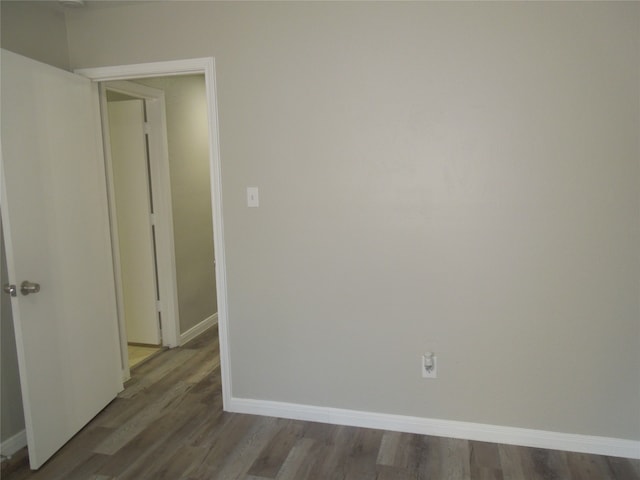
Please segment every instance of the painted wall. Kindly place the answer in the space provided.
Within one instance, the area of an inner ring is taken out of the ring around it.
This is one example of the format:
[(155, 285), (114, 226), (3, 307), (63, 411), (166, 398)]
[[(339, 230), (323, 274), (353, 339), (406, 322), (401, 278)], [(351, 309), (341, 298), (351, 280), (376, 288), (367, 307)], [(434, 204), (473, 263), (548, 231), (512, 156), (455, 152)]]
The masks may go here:
[(1, 0), (0, 5), (0, 43), (3, 48), (33, 59), (65, 69), (69, 69), (69, 61), (65, 20), (63, 10), (56, 2), (46, 1), (11, 1)]
[[(4, 293), (0, 293), (0, 443), (4, 442), (24, 430), (25, 426), (17, 359), (17, 355), (10, 297)], [(3, 232), (1, 221), (0, 224), (0, 286), (8, 283), (7, 267)]]
[(141, 79), (136, 82), (165, 91), (165, 96), (173, 217), (180, 332), (183, 333), (217, 312), (211, 198), (209, 168), (208, 128), (206, 94), (203, 74), (165, 78)]
[[(640, 5), (636, 3), (326, 3), (164, 2), (88, 9), (66, 13), (71, 67), (84, 67), (214, 56), (217, 66), (229, 298), (231, 366), (234, 396), (640, 440), (640, 290), (639, 113)], [(428, 348), (438, 353), (438, 380), (426, 381), (419, 377), (418, 358)], [(246, 208), (245, 187), (260, 186), (261, 208)]]

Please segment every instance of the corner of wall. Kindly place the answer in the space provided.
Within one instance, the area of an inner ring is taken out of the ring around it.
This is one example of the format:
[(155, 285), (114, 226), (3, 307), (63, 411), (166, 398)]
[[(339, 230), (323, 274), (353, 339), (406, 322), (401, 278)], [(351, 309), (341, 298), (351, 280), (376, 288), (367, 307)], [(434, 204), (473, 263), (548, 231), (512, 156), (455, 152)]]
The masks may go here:
[(0, 41), (2, 48), (47, 64), (66, 70), (70, 70), (69, 43), (65, 15), (57, 4), (46, 2), (33, 2), (1, 1), (0, 6)]

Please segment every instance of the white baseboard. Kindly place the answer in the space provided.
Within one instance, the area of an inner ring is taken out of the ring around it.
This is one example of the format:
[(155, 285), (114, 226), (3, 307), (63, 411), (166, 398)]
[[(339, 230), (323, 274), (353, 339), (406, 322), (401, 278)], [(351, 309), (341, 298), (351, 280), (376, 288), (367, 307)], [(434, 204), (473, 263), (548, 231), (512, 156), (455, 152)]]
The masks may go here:
[(180, 338), (179, 345), (183, 345), (196, 337), (208, 329), (217, 324), (218, 320), (218, 314), (216, 313), (203, 320), (185, 332), (180, 334)]
[(640, 441), (594, 436), (581, 435), (492, 425), (386, 414), (267, 401), (231, 397), (227, 410), (231, 412), (268, 416), (333, 424), (454, 438), (523, 446), (638, 459), (640, 455)]
[(26, 432), (23, 428), (23, 430), (2, 442), (0, 445), (0, 454), (5, 457), (9, 457), (21, 449), (27, 446)]

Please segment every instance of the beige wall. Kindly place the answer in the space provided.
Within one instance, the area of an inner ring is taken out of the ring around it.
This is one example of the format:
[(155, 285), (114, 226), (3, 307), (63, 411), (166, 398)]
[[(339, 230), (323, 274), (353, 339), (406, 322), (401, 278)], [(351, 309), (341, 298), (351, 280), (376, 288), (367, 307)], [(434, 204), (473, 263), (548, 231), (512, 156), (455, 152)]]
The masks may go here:
[[(70, 66), (83, 67), (214, 56), (217, 67), (229, 304), (231, 366), (235, 396), (640, 440), (640, 304), (639, 113), (640, 5), (636, 3), (326, 3), (161, 2), (68, 12)], [(419, 378), (418, 357), (428, 347), (438, 354), (438, 380)], [(260, 186), (261, 208), (246, 208), (245, 187)]]
[(0, 5), (0, 43), (3, 48), (39, 61), (53, 65), (63, 69), (69, 69), (69, 61), (65, 20), (63, 10), (57, 2), (47, 1), (13, 1), (1, 0)]
[(142, 84), (163, 90), (165, 94), (174, 233), (180, 326), (180, 332), (183, 333), (217, 312), (210, 182), (209, 171), (208, 129), (206, 91), (203, 74), (173, 77), (137, 80)]
[[(4, 293), (0, 292), (0, 442), (3, 442), (24, 430), (25, 426), (17, 359), (17, 355), (10, 297)], [(4, 239), (1, 221), (0, 223), (0, 285), (6, 285), (8, 281)]]

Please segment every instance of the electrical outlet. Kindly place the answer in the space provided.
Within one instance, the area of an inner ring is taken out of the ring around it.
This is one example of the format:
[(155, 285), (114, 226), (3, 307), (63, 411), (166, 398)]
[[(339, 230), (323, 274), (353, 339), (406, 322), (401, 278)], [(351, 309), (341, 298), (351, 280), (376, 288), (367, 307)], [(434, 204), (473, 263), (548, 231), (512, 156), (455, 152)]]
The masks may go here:
[(434, 352), (428, 352), (423, 354), (421, 358), (421, 370), (423, 378), (437, 378), (437, 358)]

